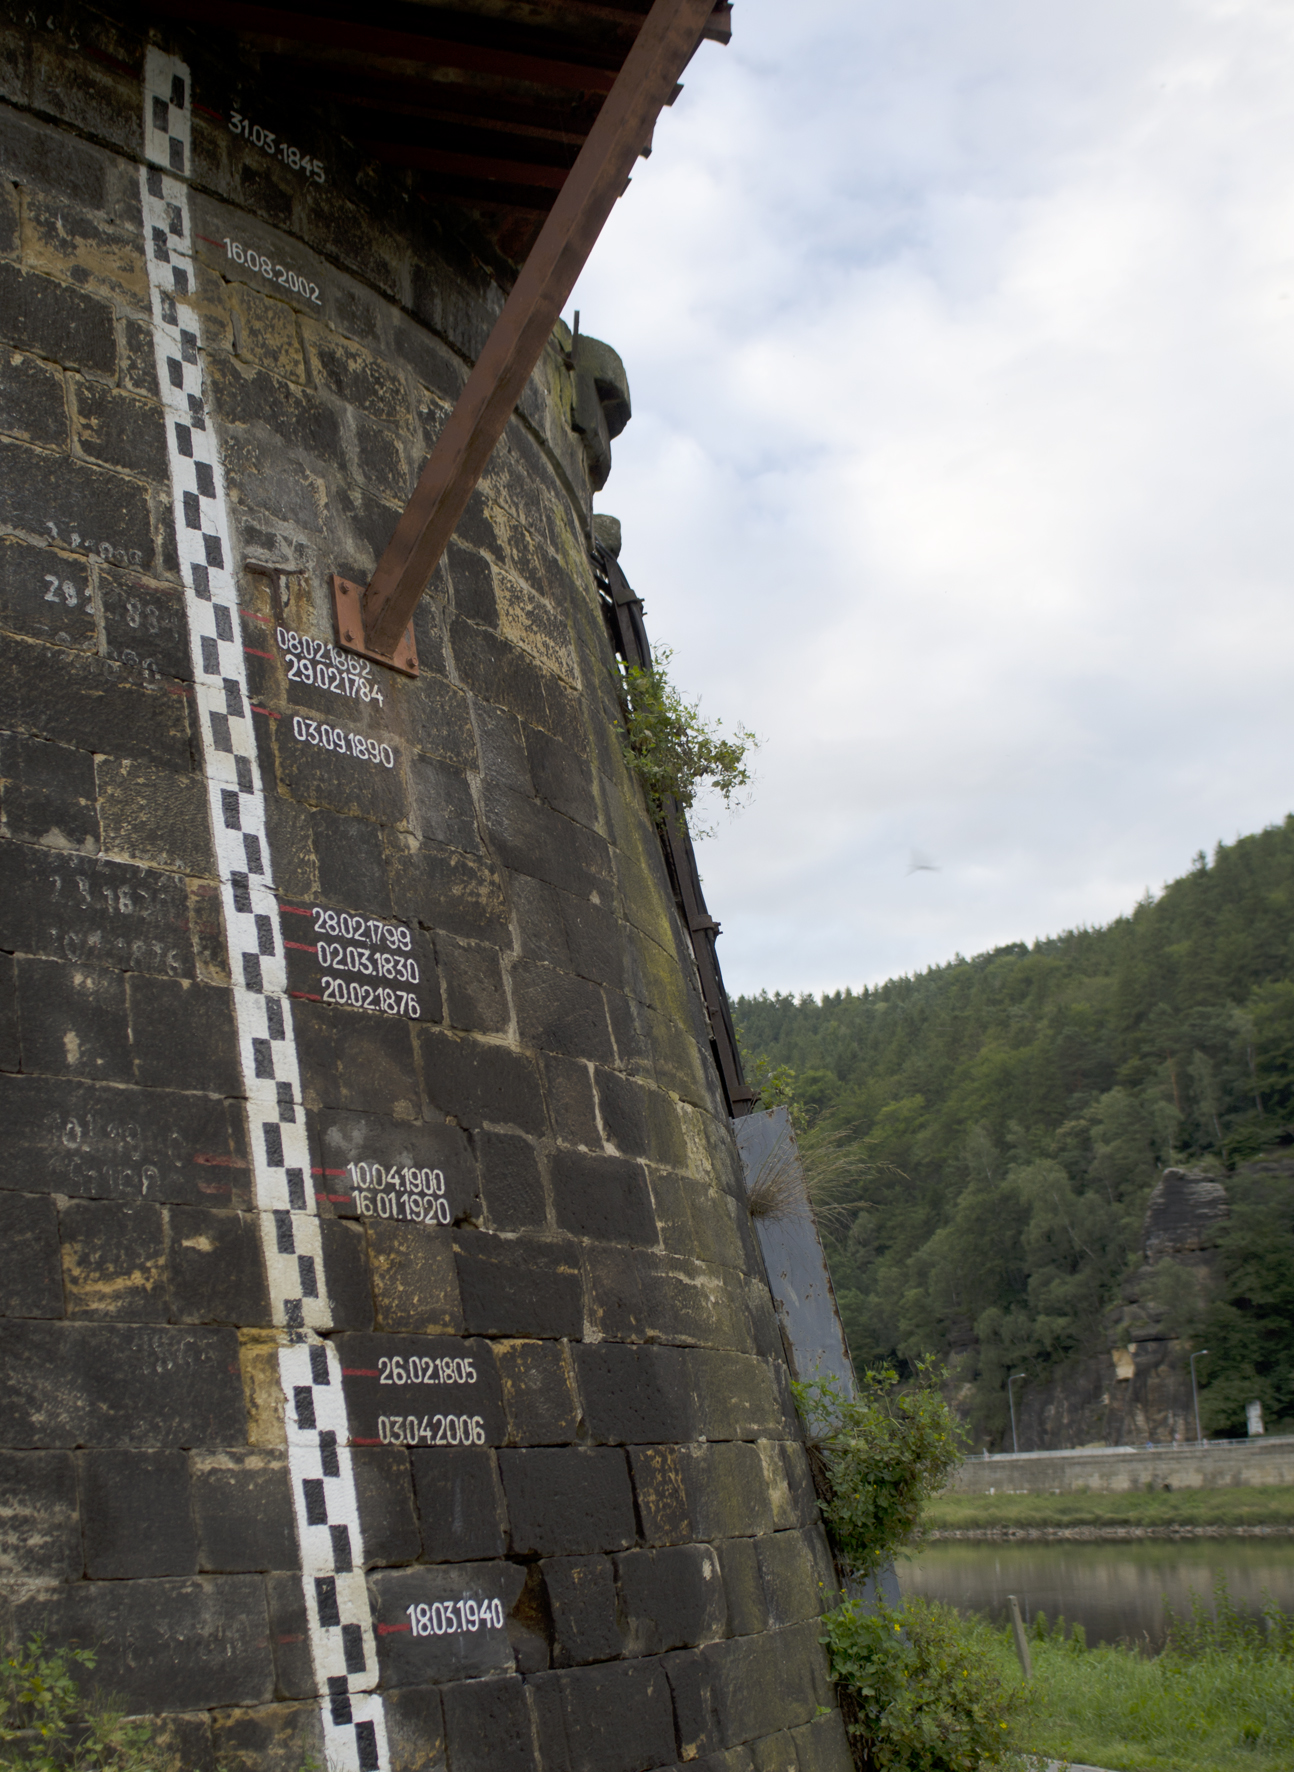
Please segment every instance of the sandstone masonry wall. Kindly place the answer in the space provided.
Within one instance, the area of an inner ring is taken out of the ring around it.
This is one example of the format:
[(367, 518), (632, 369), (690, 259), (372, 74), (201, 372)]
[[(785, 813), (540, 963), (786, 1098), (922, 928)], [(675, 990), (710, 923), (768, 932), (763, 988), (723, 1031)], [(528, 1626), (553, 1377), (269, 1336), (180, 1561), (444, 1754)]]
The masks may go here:
[[(74, 8), (5, 15), (0, 34), (0, 965), (0, 1560), (8, 1628), (98, 1648), (97, 1678), (139, 1712), (161, 1714), (174, 1765), (297, 1770), (307, 1753), (352, 1767), (643, 1772), (684, 1762), (741, 1772), (847, 1767), (816, 1623), (833, 1579), (693, 973), (655, 836), (614, 742), (611, 656), (588, 558), (589, 487), (560, 348), (548, 352), (416, 617), (420, 678), (357, 671), (331, 654), (330, 574), (365, 580), (501, 302), (498, 259), (334, 141), (325, 119), (214, 43)], [(275, 131), (277, 156), (230, 128), (236, 110)]]

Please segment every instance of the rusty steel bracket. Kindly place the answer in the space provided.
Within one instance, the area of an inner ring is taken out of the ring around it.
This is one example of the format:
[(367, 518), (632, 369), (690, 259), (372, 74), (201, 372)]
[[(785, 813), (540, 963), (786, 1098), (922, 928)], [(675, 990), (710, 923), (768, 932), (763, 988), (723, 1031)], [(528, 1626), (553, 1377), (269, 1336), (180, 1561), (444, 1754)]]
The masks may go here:
[(407, 626), (392, 655), (371, 649), (367, 644), (363, 619), (363, 603), (364, 587), (334, 574), (332, 579), (334, 608), (339, 647), (414, 678), (420, 675), (412, 622)]
[[(414, 490), (358, 604), (361, 625), (348, 624), (354, 639), (340, 644), (380, 662), (390, 663), (417, 605), (552, 334), (555, 323), (656, 121), (711, 20), (714, 0), (654, 0), (566, 178), (457, 401), (435, 443)], [(714, 26), (726, 33), (727, 21), (721, 13)]]

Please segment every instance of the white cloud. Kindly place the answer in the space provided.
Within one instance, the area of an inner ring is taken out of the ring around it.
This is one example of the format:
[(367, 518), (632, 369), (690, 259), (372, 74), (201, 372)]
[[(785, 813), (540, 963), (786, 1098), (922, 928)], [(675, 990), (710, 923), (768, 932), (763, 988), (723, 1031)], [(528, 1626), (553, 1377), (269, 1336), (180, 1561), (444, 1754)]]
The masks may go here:
[[(675, 647), (675, 677), (713, 713), (754, 726), (765, 739), (753, 805), (701, 850), (730, 989), (832, 989), (1116, 914), (1215, 841), (1281, 818), (1290, 806), (1294, 700), (1286, 686), (1294, 634), (1294, 112), (1294, 12), (1259, 0), (1073, 6), (1023, 0), (739, 0), (732, 47), (703, 46), (579, 285), (582, 324), (625, 356), (636, 406), (600, 504), (624, 520), (624, 567), (647, 603), (649, 631)], [(909, 874), (914, 848), (941, 866)]]

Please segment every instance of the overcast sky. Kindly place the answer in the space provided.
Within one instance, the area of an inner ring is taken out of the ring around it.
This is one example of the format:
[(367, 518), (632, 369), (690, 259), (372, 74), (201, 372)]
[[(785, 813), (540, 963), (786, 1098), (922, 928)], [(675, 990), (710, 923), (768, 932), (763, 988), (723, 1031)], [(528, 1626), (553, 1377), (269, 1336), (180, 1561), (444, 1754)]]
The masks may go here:
[(763, 740), (752, 802), (699, 851), (730, 992), (854, 988), (994, 945), (1108, 920), (1189, 867), (1194, 852), (1283, 818), (1294, 793), (1294, 5), (1273, 0), (737, 0), (731, 46), (702, 45), (570, 303), (626, 360), (635, 411), (598, 506), (624, 522), (623, 567), (645, 601), (650, 635), (674, 647), (674, 679), (712, 715), (753, 726)]

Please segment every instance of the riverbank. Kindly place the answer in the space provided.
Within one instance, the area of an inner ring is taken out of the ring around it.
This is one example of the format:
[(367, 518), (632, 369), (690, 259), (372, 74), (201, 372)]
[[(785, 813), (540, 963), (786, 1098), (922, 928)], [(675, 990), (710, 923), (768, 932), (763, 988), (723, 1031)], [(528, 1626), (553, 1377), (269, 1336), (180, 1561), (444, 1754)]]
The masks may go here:
[(1294, 1484), (1281, 1486), (1057, 1494), (995, 1494), (944, 1493), (929, 1504), (923, 1517), (928, 1541), (1005, 1538), (1074, 1539), (1262, 1537), (1294, 1534)]
[[(1223, 1651), (1186, 1659), (1169, 1656), (1148, 1658), (1129, 1648), (1109, 1647), (1078, 1654), (1057, 1642), (1030, 1643), (1034, 1672), (1027, 1712), (1018, 1729), (1029, 1762), (1084, 1764), (1117, 1772), (1289, 1772), (1294, 1725), (1294, 1668), (1282, 1658)], [(1018, 1684), (1021, 1675), (1007, 1633), (980, 1626), (975, 1635), (987, 1644), (1003, 1680)]]

